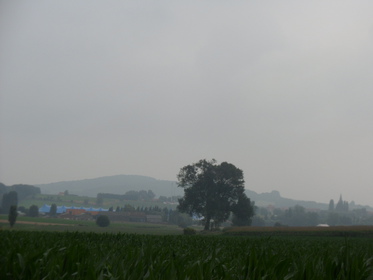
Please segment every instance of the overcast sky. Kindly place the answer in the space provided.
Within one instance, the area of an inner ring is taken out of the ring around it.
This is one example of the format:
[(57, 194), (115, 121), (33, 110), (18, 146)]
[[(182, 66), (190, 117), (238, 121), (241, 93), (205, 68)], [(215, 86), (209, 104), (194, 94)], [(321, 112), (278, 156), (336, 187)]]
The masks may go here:
[(218, 162), (228, 161), (244, 171), (246, 187), (259, 193), (277, 190), (285, 197), (329, 203), (330, 199), (338, 200), (341, 193), (343, 199), (373, 206), (373, 1), (93, 1), (0, 1), (0, 181), (8, 185), (19, 183), (36, 184), (123, 174), (145, 175), (159, 179), (174, 180), (181, 167), (205, 159), (215, 158)]

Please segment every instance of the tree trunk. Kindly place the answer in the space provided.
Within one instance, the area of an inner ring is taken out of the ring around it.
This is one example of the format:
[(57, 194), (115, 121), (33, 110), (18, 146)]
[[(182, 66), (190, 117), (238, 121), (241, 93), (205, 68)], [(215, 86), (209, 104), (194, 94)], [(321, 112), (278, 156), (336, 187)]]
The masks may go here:
[(207, 216), (205, 221), (205, 225), (204, 230), (210, 230), (210, 222), (211, 218), (208, 216)]

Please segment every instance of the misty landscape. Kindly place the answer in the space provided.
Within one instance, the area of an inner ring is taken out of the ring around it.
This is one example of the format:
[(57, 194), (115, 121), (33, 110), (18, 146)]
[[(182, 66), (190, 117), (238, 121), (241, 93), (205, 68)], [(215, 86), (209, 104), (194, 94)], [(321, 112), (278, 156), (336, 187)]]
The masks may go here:
[(357, 2), (325, 1), (300, 2), (289, 0), (277, 2), (129, 1), (0, 1), (0, 252), (0, 279), (373, 279), (373, 202), (372, 198), (373, 150), (373, 52), (373, 2), (366, 0)]

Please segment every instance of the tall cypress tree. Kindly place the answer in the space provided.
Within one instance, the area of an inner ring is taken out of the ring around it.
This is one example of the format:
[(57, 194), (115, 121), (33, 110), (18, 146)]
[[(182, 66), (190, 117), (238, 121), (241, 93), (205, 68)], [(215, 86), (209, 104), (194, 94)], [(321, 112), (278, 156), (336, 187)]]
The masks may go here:
[(14, 224), (15, 224), (17, 216), (18, 216), (17, 210), (17, 206), (13, 205), (11, 206), (10, 206), (8, 218), (9, 223), (12, 228)]
[(57, 205), (53, 203), (51, 206), (50, 211), (50, 216), (56, 216), (57, 212)]
[(329, 211), (334, 211), (334, 201), (332, 198), (329, 203)]

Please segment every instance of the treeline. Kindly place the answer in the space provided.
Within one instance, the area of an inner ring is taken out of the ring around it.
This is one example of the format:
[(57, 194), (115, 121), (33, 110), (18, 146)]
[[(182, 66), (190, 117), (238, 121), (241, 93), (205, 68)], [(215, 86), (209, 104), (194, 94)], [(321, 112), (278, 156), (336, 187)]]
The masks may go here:
[(347, 202), (340, 199), (336, 206), (331, 203), (333, 207), (329, 207), (329, 210), (308, 210), (301, 206), (296, 205), (287, 209), (283, 209), (270, 207), (262, 207), (256, 208), (256, 213), (251, 224), (254, 226), (316, 226), (320, 224), (332, 226), (366, 225), (373, 225), (373, 214), (368, 212), (365, 208), (349, 210)]
[[(180, 212), (176, 210), (169, 209), (166, 207), (162, 208), (158, 206), (148, 207), (135, 207), (129, 204), (127, 204), (122, 207), (118, 206), (115, 208), (115, 212), (134, 212), (143, 213), (147, 215), (158, 215), (162, 217), (162, 222), (177, 225), (184, 228), (193, 224), (192, 218), (188, 215)], [(114, 211), (114, 207), (110, 207), (108, 211)]]
[(347, 201), (343, 201), (342, 196), (341, 194), (340, 197), (340, 198), (337, 204), (335, 205), (334, 201), (332, 198), (329, 203), (329, 207), (328, 209), (329, 211), (344, 212), (348, 212), (349, 210), (349, 203)]
[[(39, 215), (39, 207), (36, 205), (32, 205), (28, 208), (27, 208), (23, 206), (18, 207), (18, 211), (26, 215), (26, 216), (33, 217), (38, 217)], [(52, 208), (56, 209), (56, 204), (51, 204), (53, 205), (55, 206)]]
[(178, 203), (178, 199), (182, 198), (180, 197), (182, 196), (174, 196), (168, 197), (164, 196), (160, 196), (158, 199), (159, 202), (166, 203)]
[(138, 200), (149, 201), (153, 200), (155, 197), (155, 195), (152, 190), (147, 190), (149, 191), (143, 190), (137, 191), (131, 190), (122, 195), (117, 194), (105, 193), (98, 193), (97, 196), (97, 200), (105, 199), (117, 199), (121, 201), (127, 200), (138, 201)]
[(18, 184), (10, 186), (7, 186), (1, 183), (0, 184), (0, 196), (1, 198), (0, 213), (4, 214), (8, 214), (11, 207), (12, 206), (16, 206), (17, 208), (18, 202), (18, 201), (34, 195), (39, 194), (41, 193), (40, 189), (41, 188), (30, 185)]

